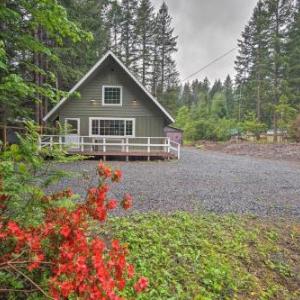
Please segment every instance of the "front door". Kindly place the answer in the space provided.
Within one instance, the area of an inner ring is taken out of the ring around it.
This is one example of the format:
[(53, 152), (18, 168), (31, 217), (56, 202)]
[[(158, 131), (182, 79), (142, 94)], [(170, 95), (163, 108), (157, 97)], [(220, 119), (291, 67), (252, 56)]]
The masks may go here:
[(75, 150), (79, 149), (80, 137), (80, 119), (78, 118), (66, 118), (65, 121), (66, 132), (65, 139), (65, 143), (69, 149), (71, 149)]

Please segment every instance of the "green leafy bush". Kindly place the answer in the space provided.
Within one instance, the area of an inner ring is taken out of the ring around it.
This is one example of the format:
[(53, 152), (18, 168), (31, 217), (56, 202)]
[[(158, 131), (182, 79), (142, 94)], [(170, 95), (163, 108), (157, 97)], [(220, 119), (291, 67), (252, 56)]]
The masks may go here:
[[(100, 162), (95, 169), (95, 176), (98, 180), (98, 184), (88, 190), (85, 197), (77, 201), (71, 189), (66, 189), (59, 192), (46, 194), (44, 190), (48, 185), (62, 178), (66, 173), (56, 169), (52, 161), (46, 160), (49, 156), (57, 162), (68, 162), (71, 158), (67, 159), (59, 149), (38, 148), (38, 136), (33, 125), (28, 123), (28, 133), (23, 137), (19, 137), (20, 141), (19, 145), (12, 145), (1, 154), (0, 169), (0, 299), (7, 299), (82, 299), (125, 300), (120, 295), (132, 298), (146, 289), (148, 285), (148, 279), (144, 277), (135, 280), (134, 266), (127, 262), (128, 251), (127, 246), (114, 239), (108, 239), (107, 235), (92, 234), (91, 224), (97, 224), (97, 228), (104, 228), (108, 213), (119, 205), (118, 200), (108, 197), (109, 182), (117, 182), (121, 180), (122, 174), (120, 170), (113, 170)], [(132, 197), (126, 193), (120, 204), (126, 211), (132, 206)]]

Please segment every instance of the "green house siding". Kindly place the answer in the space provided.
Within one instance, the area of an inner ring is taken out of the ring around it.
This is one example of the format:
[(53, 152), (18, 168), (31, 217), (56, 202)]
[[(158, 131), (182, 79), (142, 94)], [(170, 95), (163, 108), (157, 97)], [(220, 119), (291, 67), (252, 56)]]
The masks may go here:
[[(58, 117), (60, 122), (64, 123), (66, 118), (80, 118), (80, 135), (89, 136), (89, 117), (131, 118), (135, 118), (136, 137), (141, 137), (150, 136), (161, 137), (165, 136), (164, 128), (168, 123), (164, 115), (160, 110), (153, 102), (116, 62), (112, 58), (108, 58), (98, 70), (79, 88), (80, 98), (69, 98), (51, 118), (53, 120)], [(111, 85), (122, 86), (122, 106), (102, 106), (102, 89), (103, 85)]]

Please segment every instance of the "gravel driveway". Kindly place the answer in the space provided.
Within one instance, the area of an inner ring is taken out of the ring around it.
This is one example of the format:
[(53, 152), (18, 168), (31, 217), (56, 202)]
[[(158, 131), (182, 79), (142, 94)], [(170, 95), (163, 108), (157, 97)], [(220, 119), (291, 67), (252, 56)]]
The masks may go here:
[[(124, 174), (123, 182), (112, 187), (113, 197), (120, 197), (125, 192), (130, 192), (134, 197), (134, 211), (144, 212), (153, 211), (171, 212), (181, 210), (193, 211), (198, 210), (212, 211), (218, 213), (244, 213), (262, 216), (282, 216), (300, 219), (300, 164), (295, 163), (274, 161), (243, 156), (234, 156), (217, 152), (201, 151), (191, 148), (183, 148), (181, 161), (129, 162), (109, 162), (114, 167), (121, 168)], [(85, 194), (86, 187), (96, 182), (95, 169), (98, 161), (90, 160), (63, 165), (63, 168), (80, 172), (80, 177), (66, 180), (55, 187), (55, 189), (68, 186), (72, 187), (76, 193)]]

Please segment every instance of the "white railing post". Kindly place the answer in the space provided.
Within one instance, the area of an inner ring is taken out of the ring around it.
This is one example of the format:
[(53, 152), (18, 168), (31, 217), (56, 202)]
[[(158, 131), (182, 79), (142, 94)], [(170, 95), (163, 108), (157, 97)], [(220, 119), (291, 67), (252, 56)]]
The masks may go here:
[(129, 150), (129, 144), (128, 146), (129, 142), (129, 140), (127, 137), (125, 141), (126, 143), (126, 151), (128, 154)]
[(168, 144), (168, 148), (167, 152), (170, 153), (170, 146), (171, 148), (170, 138), (167, 139)]
[(50, 148), (52, 151), (53, 147), (53, 136), (51, 136), (50, 139)]
[(106, 152), (106, 138), (103, 138), (103, 152)]
[(59, 147), (61, 151), (62, 149), (62, 136), (59, 136)]
[(178, 150), (177, 157), (179, 161), (181, 154), (181, 146), (179, 142), (178, 146)]
[(82, 153), (84, 150), (84, 137), (80, 137), (80, 147)]
[(151, 147), (151, 139), (149, 136), (147, 139), (147, 152), (150, 153)]

